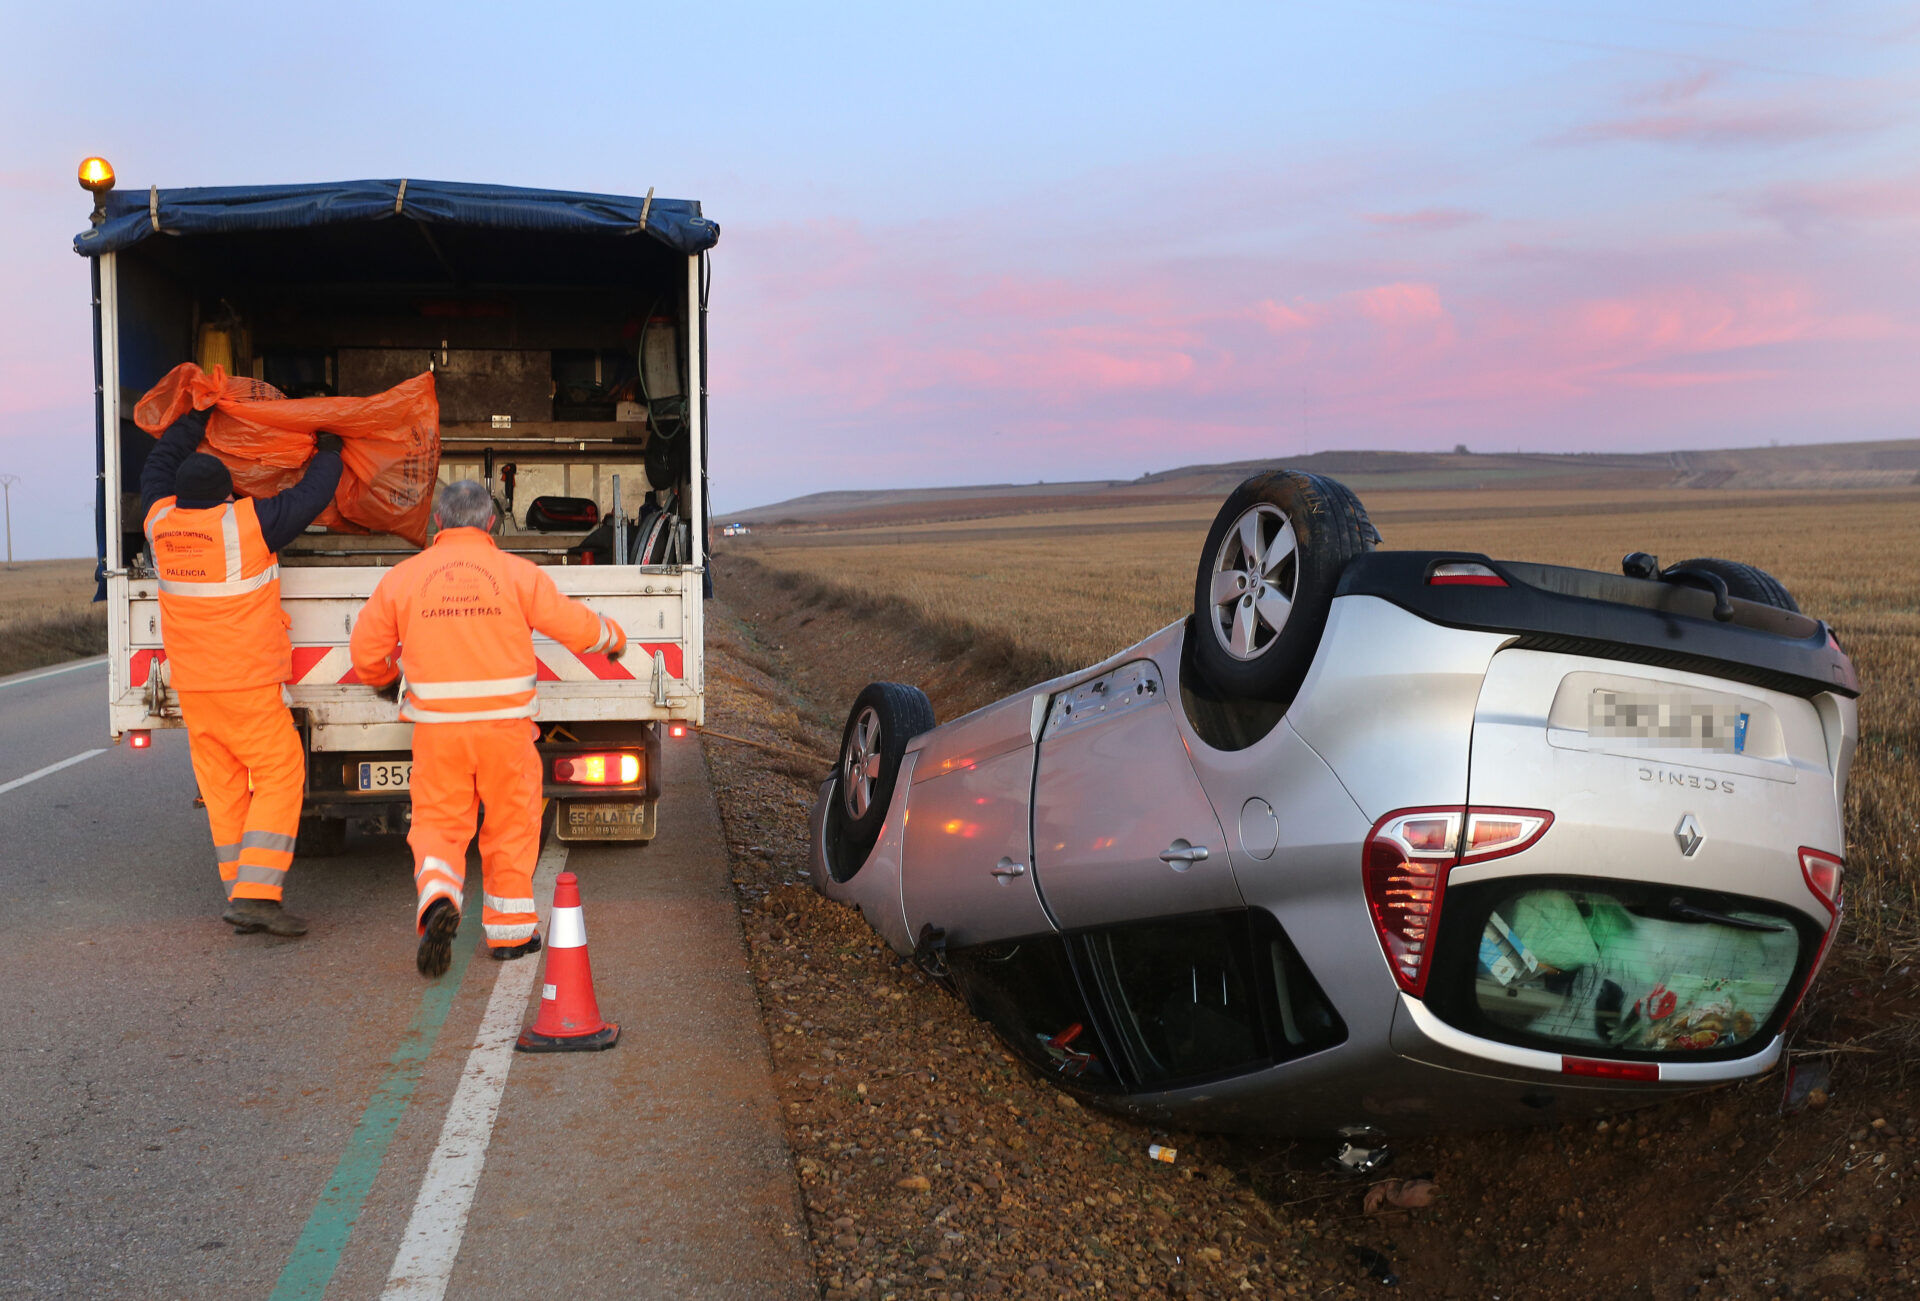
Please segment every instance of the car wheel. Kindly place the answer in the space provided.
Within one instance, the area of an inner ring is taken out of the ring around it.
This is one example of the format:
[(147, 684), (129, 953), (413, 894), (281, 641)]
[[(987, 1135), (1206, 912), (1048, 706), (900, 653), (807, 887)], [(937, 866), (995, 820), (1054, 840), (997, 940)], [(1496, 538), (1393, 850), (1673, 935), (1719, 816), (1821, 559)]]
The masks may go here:
[(1784, 585), (1767, 571), (1741, 562), (1716, 558), (1695, 558), (1682, 561), (1668, 570), (1690, 569), (1713, 573), (1725, 582), (1729, 596), (1800, 614), (1799, 607)]
[(827, 836), (834, 849), (831, 865), (836, 880), (848, 880), (867, 859), (886, 817), (907, 743), (936, 724), (928, 698), (916, 688), (898, 683), (875, 682), (863, 689), (850, 710), (835, 766), (835, 785), (827, 815)]
[(1354, 494), (1336, 480), (1282, 469), (1249, 478), (1230, 495), (1217, 514), (1203, 547), (1195, 585), (1193, 642), (1198, 670), (1213, 688), (1230, 696), (1280, 702), (1290, 701), (1304, 677), (1321, 636), (1339, 578), (1350, 559), (1373, 548), (1380, 538)]

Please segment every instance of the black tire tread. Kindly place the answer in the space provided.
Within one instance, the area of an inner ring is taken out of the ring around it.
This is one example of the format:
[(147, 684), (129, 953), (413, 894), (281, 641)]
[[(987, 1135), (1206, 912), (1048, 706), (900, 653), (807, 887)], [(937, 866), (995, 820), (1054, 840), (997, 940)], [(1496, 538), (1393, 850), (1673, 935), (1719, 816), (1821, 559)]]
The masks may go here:
[(1699, 569), (1717, 574), (1727, 585), (1729, 596), (1797, 613), (1801, 612), (1794, 598), (1781, 582), (1767, 571), (1743, 562), (1711, 557), (1698, 557), (1681, 561), (1669, 569), (1683, 567)]
[[(872, 682), (862, 689), (850, 708), (835, 761), (836, 780), (826, 815), (832, 875), (841, 882), (848, 879), (863, 866), (885, 821), (906, 745), (915, 737), (933, 729), (937, 723), (930, 703), (924, 693), (910, 685), (891, 682)], [(868, 706), (875, 707), (882, 725), (882, 774), (876, 785), (874, 804), (864, 819), (856, 821), (847, 816), (836, 777), (855, 721)]]

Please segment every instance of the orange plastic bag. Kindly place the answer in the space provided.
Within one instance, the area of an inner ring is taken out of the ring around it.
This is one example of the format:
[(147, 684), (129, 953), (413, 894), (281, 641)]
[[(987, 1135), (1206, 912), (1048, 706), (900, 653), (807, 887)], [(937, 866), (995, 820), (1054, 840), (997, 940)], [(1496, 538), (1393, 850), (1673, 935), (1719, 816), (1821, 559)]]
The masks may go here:
[(314, 522), (340, 532), (389, 532), (422, 547), (426, 543), (439, 458), (438, 406), (432, 373), (421, 374), (375, 396), (290, 399), (261, 381), (228, 376), (217, 364), (209, 373), (185, 362), (166, 374), (135, 406), (134, 421), (142, 429), (157, 437), (188, 411), (212, 408), (202, 448), (228, 465), (238, 495), (271, 497), (298, 482), (315, 451), (315, 434), (323, 430), (342, 437), (344, 470), (333, 501)]

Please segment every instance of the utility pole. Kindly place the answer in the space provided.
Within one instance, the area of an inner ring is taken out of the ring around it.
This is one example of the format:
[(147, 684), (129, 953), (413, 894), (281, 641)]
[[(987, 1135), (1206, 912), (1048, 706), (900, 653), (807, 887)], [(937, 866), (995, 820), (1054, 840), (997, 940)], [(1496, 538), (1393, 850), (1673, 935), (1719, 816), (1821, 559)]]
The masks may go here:
[(0, 475), (0, 498), (4, 499), (6, 548), (8, 568), (12, 568), (13, 560), (11, 542), (10, 509), (10, 487), (19, 482), (19, 476), (9, 473)]

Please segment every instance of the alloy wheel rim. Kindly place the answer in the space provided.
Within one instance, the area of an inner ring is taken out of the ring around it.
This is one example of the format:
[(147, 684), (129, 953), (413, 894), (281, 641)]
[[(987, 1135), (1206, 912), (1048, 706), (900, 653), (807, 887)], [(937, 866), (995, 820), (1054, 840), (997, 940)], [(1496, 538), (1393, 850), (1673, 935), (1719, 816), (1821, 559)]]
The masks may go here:
[(1214, 551), (1211, 568), (1212, 629), (1220, 648), (1233, 658), (1244, 662), (1258, 659), (1268, 651), (1288, 622), (1297, 590), (1299, 562), (1297, 537), (1288, 515), (1273, 505), (1260, 503), (1248, 508), (1233, 522)]
[(860, 712), (850, 730), (842, 757), (841, 778), (843, 803), (849, 815), (855, 819), (863, 818), (872, 805), (874, 787), (880, 775), (881, 759), (881, 728), (876, 709), (869, 707)]

